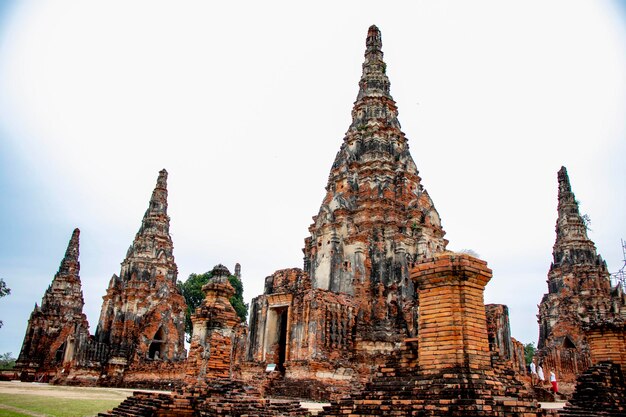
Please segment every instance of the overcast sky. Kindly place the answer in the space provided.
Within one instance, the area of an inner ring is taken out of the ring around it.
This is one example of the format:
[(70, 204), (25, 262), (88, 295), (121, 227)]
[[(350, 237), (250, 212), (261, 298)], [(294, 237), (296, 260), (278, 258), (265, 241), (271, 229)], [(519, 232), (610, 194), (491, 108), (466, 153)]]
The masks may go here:
[(0, 0), (0, 273), (13, 293), (0, 301), (0, 352), (19, 353), (29, 315), (57, 271), (73, 229), (81, 228), (80, 262), (86, 313), (94, 333), (108, 280), (118, 269), (140, 224), (160, 168), (169, 171), (169, 214), (180, 280), (223, 263), (233, 272), (235, 262), (241, 263), (246, 300), (262, 292), (264, 278), (280, 268), (302, 267), (303, 248), (312, 216), (318, 213), (330, 168), (351, 120), (350, 111), (357, 94), (367, 30), (372, 23), (380, 27), (392, 94), (399, 107), (399, 117), (424, 184), (441, 216), (451, 250), (472, 249), (488, 262), (495, 273), (485, 292), (486, 302), (509, 305), (513, 336), (524, 342), (537, 341), (537, 306), (547, 289), (546, 281), (555, 235), (558, 169), (565, 164), (582, 211), (591, 217), (590, 235), (612, 272), (623, 266), (620, 239), (626, 237), (626, 8), (623, 1), (520, 1), (308, 2), (236, 1), (14, 1)]

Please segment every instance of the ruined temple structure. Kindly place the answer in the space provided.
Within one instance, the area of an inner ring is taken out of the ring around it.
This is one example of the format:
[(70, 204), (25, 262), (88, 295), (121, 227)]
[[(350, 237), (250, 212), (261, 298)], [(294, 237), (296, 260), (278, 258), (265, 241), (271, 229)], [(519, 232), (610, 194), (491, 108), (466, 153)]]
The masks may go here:
[[(485, 286), (491, 277), (491, 271), (485, 262), (464, 254), (445, 253), (419, 262), (411, 271), (411, 279), (415, 281), (420, 300), (419, 329), (418, 338), (404, 338), (399, 348), (387, 357), (387, 363), (377, 369), (374, 379), (362, 392), (345, 397), (324, 408), (321, 416), (403, 416), (500, 417), (513, 416), (534, 417), (545, 416), (549, 413), (539, 408), (523, 385), (516, 378), (515, 373), (493, 366), (493, 356), (489, 346), (486, 315), (483, 294)], [(308, 412), (299, 406), (297, 401), (272, 401), (250, 386), (237, 380), (218, 377), (213, 379), (201, 378), (171, 393), (136, 393), (113, 410), (98, 415), (103, 417), (120, 416), (128, 417), (137, 416), (153, 417), (179, 416), (307, 416)], [(204, 286), (207, 296), (204, 304), (197, 311), (193, 329), (208, 330), (199, 335), (199, 341), (192, 341), (191, 355), (211, 361), (210, 355), (204, 355), (207, 344), (200, 349), (201, 340), (207, 341), (212, 330), (218, 330), (219, 336), (213, 340), (223, 347), (223, 337), (236, 328), (233, 310), (222, 301), (232, 290), (225, 279), (216, 278)], [(217, 363), (224, 364), (227, 357), (219, 354)]]
[(250, 373), (274, 364), (283, 377), (273, 383), (270, 392), (277, 394), (292, 394), (315, 398), (327, 398), (358, 387), (370, 378), (377, 366), (383, 363), (388, 355), (399, 347), (403, 338), (417, 336), (417, 304), (414, 287), (408, 272), (417, 261), (444, 251), (447, 244), (437, 211), (422, 184), (415, 164), (410, 154), (407, 139), (400, 129), (397, 107), (390, 94), (390, 85), (383, 56), (380, 30), (372, 25), (367, 34), (365, 56), (357, 98), (352, 111), (352, 121), (330, 171), (324, 199), (305, 240), (303, 269), (280, 270), (266, 279), (264, 294), (254, 299), (251, 305), (249, 342), (246, 359)]
[[(201, 305), (192, 316), (193, 329), (189, 354), (186, 366), (186, 382), (191, 383), (201, 383), (206, 380), (223, 379), (233, 378), (235, 362), (239, 359), (236, 354), (243, 351), (243, 345), (245, 341), (245, 327), (228, 299), (235, 294), (235, 290), (230, 283), (228, 278), (231, 274), (227, 268), (220, 264), (213, 268), (210, 281), (202, 287), (205, 297)], [(236, 273), (240, 275), (240, 267), (237, 263)]]
[(173, 253), (173, 245), (169, 230), (169, 218), (167, 214), (167, 171), (161, 170), (140, 228), (122, 263), (120, 276), (114, 274), (104, 297), (100, 318), (95, 336), (97, 341), (108, 346), (110, 351), (106, 367), (106, 377), (116, 380), (123, 378), (126, 384), (135, 380), (180, 378), (172, 373), (179, 369), (171, 365), (186, 360), (186, 351), (184, 345), (185, 316), (186, 304), (176, 284), (177, 268)]
[(626, 317), (626, 298), (621, 287), (611, 287), (608, 270), (605, 262), (597, 252), (594, 243), (588, 238), (586, 225), (579, 212), (578, 204), (572, 191), (566, 168), (562, 167), (558, 173), (558, 217), (556, 225), (556, 241), (553, 248), (553, 260), (548, 273), (548, 293), (544, 295), (539, 307), (538, 321), (539, 325), (538, 360), (543, 363), (544, 370), (554, 370), (561, 381), (571, 382), (591, 364), (588, 341), (582, 327), (595, 317), (606, 317), (611, 316)]
[(77, 345), (83, 343), (89, 339), (89, 325), (83, 311), (84, 301), (81, 287), (79, 255), (79, 229), (74, 229), (64, 257), (52, 282), (45, 292), (40, 306), (36, 305), (30, 317), (21, 351), (16, 366), (22, 380), (30, 381), (35, 380), (46, 381), (53, 377), (59, 368), (71, 364), (74, 359)]
[(417, 265), (410, 273), (419, 291), (420, 308), (418, 337), (414, 339), (405, 339), (404, 348), (397, 352), (387, 364), (379, 369), (372, 382), (361, 392), (333, 402), (321, 415), (330, 417), (351, 416), (419, 416), (423, 417), (446, 416), (456, 417), (499, 416), (535, 416), (545, 415), (513, 372), (494, 366), (492, 353), (490, 349), (483, 293), (485, 286), (491, 277), (491, 271), (485, 262), (464, 254), (444, 253), (425, 260)]
[[(247, 384), (234, 378), (234, 368), (239, 360), (235, 353), (241, 351), (236, 345), (244, 340), (244, 327), (228, 299), (235, 293), (228, 279), (230, 272), (222, 265), (217, 265), (212, 271), (212, 278), (201, 288), (205, 293), (205, 298), (192, 317), (193, 333), (186, 370), (186, 386), (175, 389), (172, 393), (144, 392), (136, 392), (114, 409), (98, 416), (124, 416), (160, 417), (171, 416), (185, 417), (202, 416), (210, 417), (259, 416), (275, 417), (284, 416), (309, 416), (308, 412), (300, 406), (299, 401), (274, 401), (263, 397), (259, 391)], [(235, 273), (241, 273), (237, 267)]]

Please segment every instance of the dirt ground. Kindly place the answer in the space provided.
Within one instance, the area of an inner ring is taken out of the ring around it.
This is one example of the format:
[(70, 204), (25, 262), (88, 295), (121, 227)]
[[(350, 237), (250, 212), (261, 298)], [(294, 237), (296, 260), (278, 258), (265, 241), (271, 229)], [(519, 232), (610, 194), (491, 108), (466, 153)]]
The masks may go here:
[(7, 394), (22, 394), (48, 396), (58, 398), (104, 400), (119, 400), (120, 402), (132, 394), (136, 390), (131, 389), (111, 388), (81, 387), (59, 386), (42, 383), (27, 383), (16, 381), (0, 381), (0, 393)]

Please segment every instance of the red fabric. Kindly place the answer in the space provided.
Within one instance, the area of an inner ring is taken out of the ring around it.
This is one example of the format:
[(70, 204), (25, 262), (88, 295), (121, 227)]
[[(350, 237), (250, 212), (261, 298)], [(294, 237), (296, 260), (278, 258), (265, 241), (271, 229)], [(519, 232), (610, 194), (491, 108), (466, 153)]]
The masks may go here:
[(552, 389), (554, 393), (557, 393), (558, 391), (558, 385), (557, 381), (553, 381), (551, 382), (552, 386)]

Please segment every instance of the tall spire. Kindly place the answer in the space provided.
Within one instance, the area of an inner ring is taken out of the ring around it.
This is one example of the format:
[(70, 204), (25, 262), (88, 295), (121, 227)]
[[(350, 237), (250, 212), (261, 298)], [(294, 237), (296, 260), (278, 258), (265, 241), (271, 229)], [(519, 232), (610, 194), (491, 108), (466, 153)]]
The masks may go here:
[[(159, 172), (158, 178), (140, 227), (122, 263), (119, 276), (115, 275), (111, 278), (103, 303), (96, 335), (98, 341), (110, 344), (112, 355), (120, 355), (128, 358), (137, 353), (137, 358), (153, 358), (157, 351), (162, 360), (179, 360), (187, 356), (184, 347), (184, 322), (186, 306), (184, 299), (176, 285), (177, 279), (177, 267), (173, 253), (173, 243), (169, 231), (169, 218), (167, 214), (167, 171), (164, 169)], [(156, 345), (146, 336), (157, 340)], [(140, 343), (134, 345), (134, 341), (142, 339)], [(161, 327), (164, 333), (159, 332)]]
[(80, 270), (79, 257), (79, 242), (80, 230), (76, 227), (73, 232), (67, 247), (64, 258), (62, 259), (57, 276), (60, 274), (73, 274), (79, 279), (78, 275)]
[(79, 241), (80, 231), (77, 227), (73, 232), (66, 250), (65, 255), (60, 264), (58, 272), (56, 273), (52, 282), (46, 291), (42, 300), (41, 308), (45, 310), (49, 308), (56, 308), (61, 304), (74, 309), (76, 314), (81, 314), (83, 305), (84, 304), (80, 278), (79, 274), (80, 270), (79, 255)]
[(167, 180), (168, 174), (166, 170), (162, 169), (159, 173), (156, 185), (151, 197), (149, 205), (144, 218), (150, 215), (167, 214), (167, 198), (168, 194), (167, 187)]
[[(20, 354), (16, 366), (24, 377), (48, 374), (58, 371), (62, 363), (70, 361), (74, 358), (74, 343), (89, 340), (89, 324), (83, 311), (84, 301), (79, 274), (80, 267), (79, 260), (79, 229), (75, 229), (72, 234), (65, 255), (60, 264), (59, 269), (43, 296), (41, 307), (36, 304), (28, 322), (26, 333)], [(70, 339), (73, 347), (69, 349)]]
[(168, 205), (167, 200), (168, 196), (167, 185), (168, 172), (163, 168), (159, 173), (156, 185), (151, 196), (148, 207), (142, 220), (142, 224), (137, 234), (136, 240), (140, 235), (149, 234), (147, 235), (155, 234), (169, 239), (169, 218), (167, 214), (167, 209)]
[(397, 118), (398, 113), (396, 105), (390, 94), (390, 81), (386, 74), (386, 64), (383, 59), (381, 31), (373, 24), (368, 31), (366, 42), (365, 60), (362, 66), (362, 74), (359, 84), (359, 92), (352, 111), (352, 122), (349, 132), (356, 131), (361, 132), (369, 126), (371, 121), (376, 121), (384, 127), (401, 128)]
[(556, 224), (556, 240), (553, 249), (554, 266), (563, 263), (594, 263), (598, 262), (596, 250), (594, 243), (588, 238), (586, 225), (579, 211), (579, 207), (571, 188), (569, 177), (565, 167), (561, 167), (558, 173), (558, 216)]
[[(381, 34), (377, 26), (371, 26), (367, 32), (365, 55), (359, 87), (359, 92), (352, 111), (352, 121), (330, 171), (326, 188), (327, 194), (309, 230), (312, 235), (305, 240), (305, 259), (304, 268), (310, 276), (313, 287), (355, 295), (371, 310), (373, 293), (382, 297), (381, 286), (387, 300), (397, 297), (399, 306), (413, 303), (414, 291), (408, 273), (411, 264), (417, 260), (443, 251), (447, 243), (434, 205), (421, 183), (417, 168), (410, 154), (407, 140), (397, 119), (397, 107), (390, 94), (390, 84), (383, 59)], [(390, 310), (389, 315), (381, 310), (387, 308), (381, 297), (378, 311), (374, 315), (395, 320), (400, 313)]]
[(357, 100), (361, 100), (365, 97), (374, 97), (385, 96), (391, 99), (390, 92), (390, 83), (386, 73), (386, 65), (383, 59), (381, 31), (374, 25), (369, 28), (366, 40), (365, 60), (362, 66), (362, 76), (359, 84), (360, 88)]
[[(169, 233), (169, 225), (170, 219), (167, 213), (167, 199), (168, 195), (167, 186), (167, 172), (164, 168), (159, 173), (156, 185), (151, 196), (148, 208), (143, 217), (141, 226), (135, 237), (135, 238), (127, 253), (126, 259), (122, 264), (129, 264), (138, 258), (152, 257), (157, 258), (164, 255), (171, 265), (173, 273), (172, 277), (175, 278), (175, 274), (176, 266), (174, 262), (173, 251), (173, 245), (171, 237)], [(124, 274), (125, 267), (122, 271)]]

